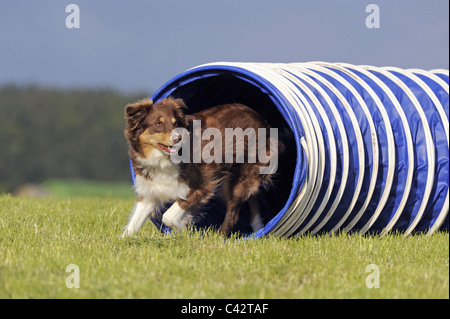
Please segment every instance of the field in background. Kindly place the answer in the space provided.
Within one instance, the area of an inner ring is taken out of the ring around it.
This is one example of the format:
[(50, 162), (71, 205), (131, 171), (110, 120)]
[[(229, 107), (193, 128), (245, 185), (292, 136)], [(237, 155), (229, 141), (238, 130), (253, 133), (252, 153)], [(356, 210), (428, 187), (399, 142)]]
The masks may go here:
[(97, 181), (78, 179), (49, 179), (40, 184), (25, 184), (15, 190), (14, 195), (25, 197), (51, 197), (62, 198), (83, 197), (92, 198), (90, 197), (103, 198), (119, 198), (128, 199), (135, 198), (134, 188), (131, 181), (129, 182), (115, 182)]
[(78, 178), (91, 180), (128, 181), (130, 175), (127, 143), (123, 133), (125, 127), (124, 108), (129, 103), (150, 95), (148, 93), (124, 94), (108, 89), (62, 89), (33, 86), (0, 86), (0, 108), (2, 112), (0, 119), (0, 148), (2, 152), (0, 158), (0, 192), (12, 192), (27, 183), (39, 184), (46, 180), (57, 178)]
[[(272, 237), (247, 241), (231, 239), (226, 241), (215, 233), (182, 232), (165, 236), (149, 223), (135, 236), (125, 239), (119, 238), (133, 203), (133, 198), (90, 197), (66, 198), (28, 198), (0, 195), (0, 298), (449, 298), (449, 233), (438, 233), (430, 237), (419, 235), (406, 238), (395, 234), (383, 237), (340, 234), (332, 236), (306, 236), (288, 239)], [(66, 282), (73, 273), (65, 269), (70, 265), (78, 266), (80, 288), (68, 288)], [(369, 265), (376, 265), (379, 270), (379, 288), (368, 288), (366, 284), (373, 274)]]

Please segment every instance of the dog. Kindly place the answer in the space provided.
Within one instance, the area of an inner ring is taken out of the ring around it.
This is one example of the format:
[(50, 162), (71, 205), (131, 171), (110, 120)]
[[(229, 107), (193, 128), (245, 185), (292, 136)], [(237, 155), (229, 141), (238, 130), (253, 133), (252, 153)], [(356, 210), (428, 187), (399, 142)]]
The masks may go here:
[[(242, 104), (228, 104), (216, 106), (190, 115), (185, 115), (184, 111), (187, 107), (182, 99), (168, 97), (154, 104), (152, 100), (145, 99), (127, 105), (125, 109), (126, 128), (125, 134), (129, 147), (129, 154), (135, 175), (135, 187), (137, 199), (128, 223), (124, 230), (123, 237), (130, 235), (138, 231), (148, 217), (161, 219), (160, 208), (164, 203), (174, 203), (162, 216), (162, 223), (173, 229), (186, 229), (201, 215), (201, 208), (215, 195), (223, 197), (227, 207), (224, 220), (219, 229), (220, 233), (227, 237), (238, 221), (240, 208), (247, 201), (249, 206), (251, 227), (255, 231), (264, 227), (256, 196), (261, 187), (268, 189), (272, 183), (273, 172), (261, 174), (261, 170), (268, 168), (276, 159), (283, 146), (277, 139), (268, 134), (259, 134), (257, 139), (252, 141), (249, 136), (241, 134), (214, 144), (214, 161), (202, 159), (195, 161), (198, 152), (211, 155), (211, 141), (201, 139), (194, 142), (200, 133), (213, 132), (224, 135), (232, 129), (240, 129), (255, 133), (259, 129), (272, 129), (256, 111)], [(186, 151), (181, 145), (192, 145), (197, 142), (201, 149), (186, 157), (184, 162), (177, 163), (171, 159)], [(255, 151), (259, 144), (270, 160), (263, 161), (249, 156), (251, 150)], [(201, 129), (195, 132), (194, 126), (200, 124)]]

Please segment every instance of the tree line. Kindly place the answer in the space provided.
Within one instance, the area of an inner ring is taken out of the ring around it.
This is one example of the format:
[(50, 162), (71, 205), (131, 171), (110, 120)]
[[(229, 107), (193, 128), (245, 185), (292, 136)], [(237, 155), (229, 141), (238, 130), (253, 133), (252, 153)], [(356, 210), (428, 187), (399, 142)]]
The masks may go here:
[(0, 88), (0, 191), (11, 191), (23, 183), (38, 183), (51, 178), (77, 178), (108, 181), (122, 181), (130, 179), (126, 140), (123, 133), (125, 125), (123, 114), (125, 105), (136, 100), (151, 95), (147, 93), (125, 94), (109, 89), (90, 90), (86, 89), (66, 89), (44, 88), (33, 86), (22, 87), (10, 85)]

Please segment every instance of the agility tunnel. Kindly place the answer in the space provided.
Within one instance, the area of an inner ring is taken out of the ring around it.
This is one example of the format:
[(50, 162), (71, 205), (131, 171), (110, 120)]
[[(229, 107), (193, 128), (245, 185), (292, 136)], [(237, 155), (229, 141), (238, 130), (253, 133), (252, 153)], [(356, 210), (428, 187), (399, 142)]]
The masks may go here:
[[(279, 157), (277, 171), (272, 189), (260, 191), (258, 200), (265, 227), (255, 232), (250, 228), (248, 207), (243, 207), (238, 224), (233, 231), (247, 237), (256, 238), (266, 235), (289, 236), (306, 233), (313, 234), (339, 231), (384, 234), (394, 230), (408, 235), (415, 232), (431, 234), (438, 230), (449, 231), (449, 71), (440, 69), (428, 71), (413, 69), (406, 70), (390, 67), (357, 66), (348, 64), (317, 62), (281, 64), (257, 63), (226, 63), (206, 64), (190, 69), (176, 76), (160, 88), (152, 97), (155, 103), (169, 96), (183, 99), (192, 113), (221, 104), (242, 103), (252, 108), (262, 115), (272, 127), (278, 128), (279, 136), (286, 149)], [(225, 205), (214, 198), (204, 209), (204, 217), (195, 223), (195, 227), (219, 227), (224, 217)], [(171, 232), (158, 220), (151, 220), (164, 232)]]

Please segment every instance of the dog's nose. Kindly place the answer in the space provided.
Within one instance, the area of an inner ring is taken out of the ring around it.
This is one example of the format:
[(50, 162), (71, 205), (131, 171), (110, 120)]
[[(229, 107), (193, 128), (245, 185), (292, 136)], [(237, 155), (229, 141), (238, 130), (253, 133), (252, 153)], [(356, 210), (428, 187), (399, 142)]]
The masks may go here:
[(172, 139), (173, 143), (179, 143), (177, 142), (181, 141), (182, 137), (181, 135), (175, 135), (171, 137), (173, 138)]

